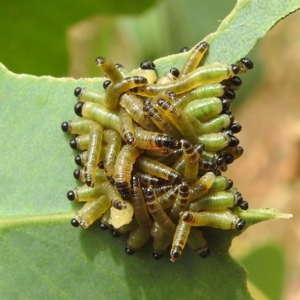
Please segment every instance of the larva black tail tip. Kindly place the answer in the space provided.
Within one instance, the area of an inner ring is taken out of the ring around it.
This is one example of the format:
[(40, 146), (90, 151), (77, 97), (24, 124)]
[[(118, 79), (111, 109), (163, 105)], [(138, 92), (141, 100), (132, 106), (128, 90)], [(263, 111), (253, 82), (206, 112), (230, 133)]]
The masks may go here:
[(87, 178), (85, 182), (88, 187), (93, 187), (94, 185), (91, 179), (89, 178)]
[(182, 48), (181, 48), (179, 52), (182, 53), (187, 52), (191, 49), (190, 48), (186, 46)]
[(120, 237), (120, 233), (117, 231), (113, 229), (112, 231), (111, 229), (111, 235), (115, 238), (116, 238)]
[(152, 255), (154, 259), (159, 260), (163, 257), (163, 254), (154, 252), (153, 251)]
[(237, 230), (243, 230), (245, 228), (246, 222), (245, 220), (240, 219), (236, 225), (237, 226), (235, 226)]
[(76, 89), (75, 87), (74, 94), (76, 97), (79, 97), (82, 91), (82, 88), (81, 87), (77, 87)]
[(75, 199), (75, 194), (73, 190), (71, 190), (67, 192), (67, 197), (70, 201), (74, 201)]
[(78, 180), (79, 180), (80, 176), (80, 171), (81, 173), (80, 169), (75, 169), (73, 173), (74, 178)]
[(242, 201), (239, 205), (240, 208), (244, 210), (247, 210), (249, 206), (247, 201)]
[(84, 103), (82, 102), (77, 102), (74, 107), (74, 110), (77, 115), (81, 117), (82, 117), (82, 108)]
[(99, 226), (100, 229), (103, 230), (108, 230), (108, 227), (104, 222), (100, 221)]
[(179, 251), (175, 250), (171, 252), (171, 256), (170, 260), (173, 262), (175, 262), (181, 255), (181, 253)]
[(204, 259), (210, 256), (210, 250), (208, 249), (204, 251), (199, 253), (199, 256)]
[(64, 122), (61, 124), (61, 128), (63, 132), (68, 132), (69, 128), (69, 123), (68, 122)]
[(230, 108), (231, 102), (232, 101), (227, 98), (224, 98), (220, 101), (222, 101), (222, 112), (226, 111)]
[(240, 67), (238, 65), (234, 64), (231, 65), (232, 71), (234, 74), (238, 74), (240, 71)]
[(72, 139), (69, 144), (72, 149), (77, 150), (77, 146), (76, 139)]
[(73, 219), (72, 218), (70, 222), (73, 227), (79, 227), (80, 223), (74, 218)]
[(203, 49), (207, 49), (209, 46), (209, 44), (205, 41), (203, 41), (199, 43), (198, 46), (199, 47)]
[(74, 160), (75, 162), (78, 166), (82, 166), (82, 161), (80, 155), (77, 155)]
[(254, 65), (254, 64), (250, 59), (246, 58), (242, 58), (241, 61), (246, 67), (248, 69), (253, 69)]
[(105, 62), (106, 58), (104, 57), (100, 56), (96, 58), (95, 61), (98, 67), (99, 66), (100, 66)]
[(140, 68), (145, 70), (150, 69), (154, 70), (156, 66), (155, 65), (153, 62), (154, 61), (146, 60), (144, 61), (142, 61), (140, 65)]
[(127, 246), (125, 248), (125, 253), (128, 255), (132, 255), (136, 252), (135, 251)]
[(103, 83), (103, 89), (106, 90), (107, 88), (111, 83), (111, 81), (109, 80), (105, 80)]

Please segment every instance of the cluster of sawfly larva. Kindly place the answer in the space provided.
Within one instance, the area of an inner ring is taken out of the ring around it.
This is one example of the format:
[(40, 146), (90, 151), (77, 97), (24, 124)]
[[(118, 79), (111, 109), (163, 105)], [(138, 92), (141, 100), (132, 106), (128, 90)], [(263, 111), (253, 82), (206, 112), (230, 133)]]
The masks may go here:
[(246, 57), (234, 64), (215, 63), (198, 67), (209, 45), (205, 41), (190, 50), (186, 46), (181, 52), (189, 51), (188, 57), (180, 71), (174, 68), (158, 79), (154, 63), (150, 61), (143, 61), (138, 69), (129, 72), (120, 64), (115, 64), (103, 57), (97, 57), (96, 62), (108, 78), (103, 82), (103, 90), (76, 88), (74, 93), (78, 100), (74, 109), (79, 118), (61, 124), (62, 130), (77, 136), (69, 142), (72, 148), (82, 151), (75, 159), (76, 163), (83, 167), (74, 171), (74, 177), (84, 183), (67, 193), (68, 199), (85, 203), (72, 220), (71, 224), (76, 227), (87, 228), (100, 218), (100, 228), (105, 229), (111, 228), (112, 235), (116, 237), (125, 232), (129, 232), (125, 252), (130, 256), (152, 238), (153, 257), (159, 260), (170, 246), (171, 261), (178, 259), (182, 253), (186, 243), (203, 258), (209, 256), (209, 248), (201, 230), (202, 225), (215, 228), (242, 230), (246, 222), (239, 218), (232, 209), (237, 206), (244, 210), (248, 209), (248, 204), (234, 186), (231, 180), (221, 174), (227, 170), (227, 166), (242, 155), (243, 150), (234, 134), (241, 130), (241, 125), (235, 121), (230, 109), (236, 91), (241, 86), (242, 80), (236, 75), (253, 68), (253, 63)]

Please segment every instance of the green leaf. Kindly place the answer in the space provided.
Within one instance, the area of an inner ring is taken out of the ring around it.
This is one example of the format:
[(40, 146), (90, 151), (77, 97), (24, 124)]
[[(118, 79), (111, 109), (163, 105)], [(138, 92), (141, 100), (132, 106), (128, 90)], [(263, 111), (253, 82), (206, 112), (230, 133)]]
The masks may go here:
[[(117, 240), (111, 238), (107, 232), (100, 231), (94, 226), (87, 230), (74, 229), (68, 224), (78, 206), (67, 201), (65, 195), (67, 190), (73, 188), (77, 183), (72, 177), (72, 172), (75, 167), (70, 149), (67, 144), (70, 138), (60, 131), (60, 122), (73, 118), (72, 108), (76, 100), (72, 92), (77, 86), (101, 87), (103, 79), (90, 79), (76, 80), (69, 78), (37, 77), (26, 75), (15, 75), (7, 70), (1, 64), (0, 71), (1, 152), (0, 223), (0, 299), (78, 299), (82, 298), (97, 299), (162, 299), (166, 298), (181, 299), (251, 299), (245, 285), (246, 272), (231, 259), (228, 253), (232, 238), (238, 234), (234, 231), (225, 231), (206, 229), (203, 234), (208, 238), (212, 256), (205, 260), (199, 259), (194, 252), (186, 249), (178, 262), (172, 264), (167, 257), (161, 261), (156, 261), (151, 258), (151, 247), (146, 247), (134, 256), (130, 257), (123, 254), (124, 238)], [(233, 62), (245, 55), (264, 34), (281, 18), (300, 7), (295, 1), (249, 1), (240, 1), (231, 15), (224, 20), (216, 34), (210, 36), (211, 48), (205, 63), (215, 60)], [(180, 68), (185, 58), (185, 53), (156, 60), (160, 75), (174, 65)], [(250, 15), (254, 17), (259, 13), (260, 16), (271, 15), (269, 20), (266, 16), (258, 22), (248, 22), (246, 17)], [(247, 28), (247, 40), (244, 36), (245, 31), (240, 30), (243, 19), (246, 23), (243, 28)], [(235, 47), (227, 46), (235, 40)]]

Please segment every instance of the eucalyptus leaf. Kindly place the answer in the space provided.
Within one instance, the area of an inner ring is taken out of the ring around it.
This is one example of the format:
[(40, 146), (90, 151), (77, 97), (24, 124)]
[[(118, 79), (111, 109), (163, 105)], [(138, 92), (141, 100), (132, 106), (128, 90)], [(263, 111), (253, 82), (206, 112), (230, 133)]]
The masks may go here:
[[(76, 186), (77, 182), (72, 177), (72, 171), (76, 167), (73, 160), (74, 154), (68, 146), (69, 137), (59, 130), (61, 122), (74, 118), (72, 108), (77, 100), (72, 93), (77, 86), (101, 88), (104, 78), (74, 80), (70, 78), (39, 77), (13, 74), (1, 64), (0, 69), (0, 109), (1, 115), (0, 132), (1, 138), (0, 235), (0, 299), (107, 299), (193, 299), (252, 299), (246, 288), (246, 271), (231, 259), (228, 253), (232, 238), (238, 234), (235, 230), (224, 231), (206, 228), (203, 233), (208, 240), (212, 254), (208, 259), (202, 260), (192, 251), (185, 249), (182, 257), (175, 263), (169, 262), (168, 255), (160, 261), (156, 261), (151, 258), (151, 246), (145, 247), (134, 256), (128, 257), (124, 253), (125, 238), (113, 239), (108, 232), (101, 232), (96, 225), (87, 230), (75, 229), (70, 226), (69, 222), (79, 205), (69, 203), (66, 199), (66, 191)], [(231, 63), (246, 55), (259, 39), (280, 19), (299, 8), (300, 4), (296, 1), (273, 0), (275, 1), (243, 0), (238, 2), (234, 10), (222, 23), (219, 30), (205, 39), (212, 44), (205, 63), (209, 63), (215, 60)], [(172, 66), (180, 67), (187, 54), (178, 54), (156, 60), (158, 74), (162, 74)], [(244, 214), (245, 219), (250, 223), (256, 212), (252, 210)], [(260, 16), (259, 20), (250, 22), (247, 16)], [(271, 214), (267, 214), (258, 221), (269, 219)]]

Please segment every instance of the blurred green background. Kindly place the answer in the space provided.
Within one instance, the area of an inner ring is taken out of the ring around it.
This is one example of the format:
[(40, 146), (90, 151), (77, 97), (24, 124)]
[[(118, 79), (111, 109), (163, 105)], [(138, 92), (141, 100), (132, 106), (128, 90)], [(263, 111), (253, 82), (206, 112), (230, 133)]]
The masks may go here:
[[(77, 78), (81, 77), (100, 76), (100, 71), (96, 67), (94, 61), (97, 56), (101, 55), (109, 57), (112, 61), (121, 63), (128, 69), (137, 68), (141, 60), (148, 59), (153, 60), (159, 57), (178, 52), (183, 46), (192, 46), (207, 35), (217, 29), (221, 21), (225, 18), (235, 5), (236, 1), (218, 1), (200, 0), (196, 1), (188, 0), (154, 0), (138, 1), (134, 0), (118, 1), (96, 1), (92, 0), (72, 2), (66, 1), (57, 1), (41, 2), (34, 0), (23, 1), (17, 0), (1, 2), (2, 14), (0, 24), (0, 61), (11, 71), (17, 73), (25, 73), (39, 76), (44, 75), (51, 75), (57, 77), (71, 76)], [(281, 245), (272, 243), (261, 245), (256, 249), (250, 249), (246, 247), (244, 252), (238, 254), (242, 262), (249, 271), (249, 279), (270, 299), (288, 299), (283, 297), (287, 285), (286, 276), (288, 272), (285, 256), (286, 249)], [(243, 77), (245, 84), (239, 95), (238, 104), (242, 103), (246, 96), (252, 93), (263, 74), (259, 51), (260, 47), (259, 42), (249, 55), (256, 63), (256, 69)]]

